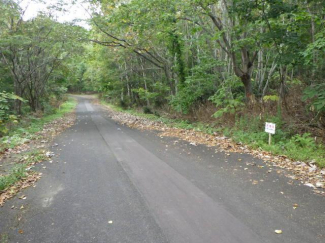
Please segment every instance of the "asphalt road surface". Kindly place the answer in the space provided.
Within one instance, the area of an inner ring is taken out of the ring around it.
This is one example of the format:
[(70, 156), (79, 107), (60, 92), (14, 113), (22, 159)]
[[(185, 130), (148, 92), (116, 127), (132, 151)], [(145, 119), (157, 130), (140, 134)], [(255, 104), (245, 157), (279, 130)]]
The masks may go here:
[[(270, 169), (262, 162), (247, 155), (233, 153), (229, 155), (204, 146), (193, 146), (176, 138), (161, 138), (154, 132), (146, 132), (128, 128), (115, 123), (100, 106), (92, 104), (91, 99), (78, 97), (76, 124), (58, 137), (54, 142), (60, 145), (52, 149), (56, 155), (52, 163), (45, 162), (37, 167), (44, 175), (35, 188), (28, 188), (6, 203), (0, 210), (0, 232), (5, 242), (62, 243), (86, 242), (133, 243), (168, 243), (278, 243), (310, 243), (325, 242), (325, 198), (312, 193), (311, 189), (296, 181), (291, 186), (288, 178), (276, 172), (276, 167), (271, 174), (266, 172)], [(17, 198), (23, 194), (28, 198), (24, 200)], [(282, 230), (282, 234), (276, 234), (274, 230)], [(245, 165), (254, 162), (256, 166)], [(299, 204), (295, 210), (293, 204)], [(18, 209), (11, 209), (13, 205)]]

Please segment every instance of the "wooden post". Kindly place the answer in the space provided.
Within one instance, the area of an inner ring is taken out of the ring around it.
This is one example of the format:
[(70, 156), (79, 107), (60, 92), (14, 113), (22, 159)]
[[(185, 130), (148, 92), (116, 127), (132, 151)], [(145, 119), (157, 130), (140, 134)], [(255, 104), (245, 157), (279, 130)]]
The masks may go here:
[(270, 132), (269, 134), (269, 145), (271, 145), (272, 138), (272, 134)]

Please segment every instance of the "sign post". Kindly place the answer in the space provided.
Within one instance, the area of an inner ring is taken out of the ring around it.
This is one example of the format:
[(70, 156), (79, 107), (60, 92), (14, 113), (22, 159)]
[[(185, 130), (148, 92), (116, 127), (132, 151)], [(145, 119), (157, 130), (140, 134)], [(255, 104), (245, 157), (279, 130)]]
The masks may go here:
[(269, 145), (271, 145), (272, 139), (272, 134), (275, 134), (276, 124), (272, 123), (270, 123), (266, 122), (265, 127), (265, 132), (269, 133)]

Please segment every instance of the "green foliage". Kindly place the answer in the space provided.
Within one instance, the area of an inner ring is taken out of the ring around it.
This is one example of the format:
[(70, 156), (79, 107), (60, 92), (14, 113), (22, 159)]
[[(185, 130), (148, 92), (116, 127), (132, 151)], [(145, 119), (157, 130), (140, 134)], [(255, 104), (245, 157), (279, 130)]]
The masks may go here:
[(18, 117), (15, 115), (14, 115), (12, 111), (13, 105), (11, 102), (18, 101), (24, 102), (24, 100), (20, 97), (16, 95), (4, 92), (0, 92), (0, 136), (1, 134), (5, 134), (8, 132), (7, 123), (17, 123), (18, 121)]
[[(111, 98), (117, 100), (122, 96), (128, 96), (131, 104), (145, 105), (159, 103), (159, 107), (167, 103), (175, 110), (182, 113), (189, 113), (197, 104), (204, 103), (213, 95), (211, 99), (218, 107), (217, 117), (239, 111), (243, 104), (242, 94), (250, 89), (242, 77), (248, 77), (247, 83), (253, 87), (252, 93), (257, 97), (262, 94), (267, 96), (260, 99), (269, 102), (282, 98), (277, 92), (283, 88), (287, 91), (293, 80), (301, 79), (303, 85), (309, 81), (300, 78), (302, 72), (307, 74), (310, 67), (304, 65), (307, 56), (301, 56), (302, 52), (309, 48), (309, 57), (313, 56), (316, 49), (322, 49), (322, 28), (324, 21), (321, 17), (323, 12), (321, 3), (310, 1), (306, 3), (278, 0), (253, 1), (249, 0), (220, 1), (198, 0), (184, 1), (138, 0), (123, 2), (120, 7), (115, 1), (104, 0), (97, 3), (103, 14), (94, 16), (93, 34), (100, 46), (89, 48), (90, 61), (85, 63), (87, 70), (96, 70), (95, 83), (100, 86), (98, 90), (107, 90)], [(315, 22), (314, 44), (317, 48), (311, 46), (310, 25), (311, 21)], [(323, 73), (325, 63), (317, 53), (318, 73)], [(159, 89), (156, 84), (168, 87), (169, 91)], [(240, 87), (241, 91), (236, 90), (242, 81), (246, 88)], [(236, 82), (228, 82), (234, 76), (238, 76)], [(292, 77), (288, 81), (290, 72)]]
[(302, 51), (302, 55), (304, 56), (305, 62), (307, 64), (311, 64), (313, 60), (313, 56), (317, 53), (324, 53), (325, 49), (325, 31), (322, 30), (322, 31), (316, 34), (315, 37), (315, 41), (309, 44), (308, 44), (307, 48)]
[(286, 154), (290, 157), (297, 160), (308, 161), (315, 160), (316, 163), (321, 167), (325, 167), (325, 152), (324, 146), (316, 144), (314, 139), (307, 133), (306, 133), (302, 135), (295, 135), (289, 139), (289, 140), (284, 143), (281, 144)]
[(0, 176), (0, 191), (6, 190), (7, 189), (11, 186), (13, 185), (20, 180), (28, 176), (28, 171), (27, 173), (28, 168), (31, 164), (40, 162), (46, 159), (46, 156), (45, 156), (43, 151), (38, 150), (34, 150), (25, 154), (21, 155), (20, 161), (23, 161), (23, 163), (18, 164), (13, 167), (6, 175), (2, 176)]
[(9, 175), (3, 176), (0, 177), (0, 191), (4, 190), (11, 186), (21, 179), (26, 177), (27, 176), (26, 167), (27, 169), (27, 164), (20, 164), (16, 166), (9, 172)]
[(270, 101), (278, 101), (279, 100), (279, 96), (275, 95), (267, 95), (263, 97), (263, 101), (267, 102)]
[(310, 107), (309, 105), (310, 110), (317, 113), (317, 117), (321, 117), (319, 116), (323, 113), (325, 113), (325, 83), (321, 84), (319, 84), (309, 87), (307, 87), (304, 91), (303, 100), (306, 101), (310, 101)]
[(69, 99), (69, 100), (63, 103), (60, 108), (56, 109), (55, 113), (38, 118), (32, 116), (26, 117), (22, 119), (18, 126), (13, 128), (9, 131), (7, 135), (0, 138), (0, 152), (8, 148), (14, 148), (15, 146), (23, 144), (33, 139), (36, 139), (37, 137), (36, 133), (42, 130), (44, 125), (45, 124), (50, 122), (61, 117), (67, 113), (72, 111), (76, 106), (77, 102), (73, 99)]
[(124, 100), (120, 100), (119, 103), (119, 107), (121, 107), (123, 109), (127, 109), (129, 105), (128, 106), (128, 102)]
[(215, 96), (210, 100), (214, 103), (219, 107), (218, 111), (214, 114), (214, 117), (217, 118), (224, 116), (226, 114), (234, 114), (239, 110), (244, 107), (244, 106), (243, 102), (235, 99), (224, 100), (220, 100), (220, 97), (222, 97), (222, 95), (218, 96)]
[(197, 65), (191, 69), (191, 76), (186, 77), (185, 84), (181, 88), (177, 94), (171, 98), (170, 105), (177, 111), (186, 114), (188, 113), (191, 107), (197, 103), (206, 101), (214, 92), (216, 89), (216, 76), (212, 73), (213, 68), (222, 64), (204, 56), (202, 56), (201, 63)]
[(67, 92), (67, 87), (61, 86), (55, 86), (55, 87), (51, 89), (51, 93), (53, 93), (59, 101), (63, 99)]
[(152, 88), (156, 94), (153, 101), (152, 102), (156, 108), (158, 108), (167, 103), (168, 97), (170, 92), (170, 88), (165, 84), (161, 82), (157, 82), (153, 84), (152, 83)]
[(3, 243), (8, 243), (9, 241), (9, 237), (7, 233), (0, 233), (0, 242)]
[(214, 117), (218, 118), (223, 116), (226, 114), (234, 114), (242, 108), (244, 107), (243, 99), (243, 94), (239, 91), (242, 86), (240, 82), (237, 82), (237, 78), (234, 77), (229, 79), (227, 83), (218, 89), (216, 93), (208, 99), (211, 101), (215, 104), (218, 109), (218, 110), (214, 115)]
[[(30, 111), (37, 112), (44, 110), (51, 95), (55, 95), (59, 101), (67, 85), (67, 65), (74, 56), (82, 54), (83, 46), (77, 41), (85, 36), (86, 31), (82, 28), (71, 24), (55, 21), (51, 14), (39, 13), (32, 19), (25, 20), (23, 16), (25, 11), (14, 1), (1, 1), (0, 8), (1, 12), (0, 19), (0, 50), (1, 54), (0, 65), (0, 83), (8, 84), (7, 90), (13, 91), (18, 95), (28, 101), (26, 104), (30, 107)], [(24, 108), (19, 104), (13, 107), (19, 115)]]
[(143, 109), (143, 113), (146, 114), (153, 114), (153, 113), (150, 107), (146, 106), (144, 106)]
[(155, 92), (151, 92), (143, 88), (140, 88), (136, 89), (132, 89), (132, 91), (138, 94), (141, 101), (142, 100), (143, 102), (147, 100), (152, 101), (153, 101), (157, 98), (159, 94)]
[(288, 148), (296, 148), (296, 150), (306, 148), (310, 149), (312, 151), (316, 149), (317, 147), (314, 140), (310, 135), (309, 133), (306, 133), (302, 135), (293, 135), (295, 136), (291, 137), (289, 143), (285, 146)]
[[(266, 134), (262, 131), (264, 119), (240, 117), (240, 112), (245, 105), (244, 93), (251, 92), (250, 97), (257, 97), (273, 110), (276, 105), (280, 111), (287, 95), (302, 87), (306, 87), (303, 98), (319, 122), (324, 115), (325, 109), (325, 88), (323, 80), (325, 73), (325, 58), (324, 3), (320, 1), (304, 1), (266, 0), (262, 1), (242, 0), (225, 1), (217, 0), (200, 0), (178, 1), (174, 0), (88, 1), (95, 4), (90, 31), (71, 24), (63, 24), (44, 14), (40, 14), (32, 20), (21, 20), (23, 10), (13, 1), (0, 1), (0, 50), (2, 55), (0, 61), (0, 81), (1, 91), (14, 92), (28, 101), (25, 106), (14, 106), (18, 113), (28, 114), (33, 111), (39, 111), (56, 116), (57, 105), (65, 96), (66, 91), (76, 92), (99, 91), (111, 102), (118, 103), (124, 110), (137, 106), (144, 106), (144, 113), (151, 113), (151, 109), (168, 105), (178, 112), (187, 114), (195, 110), (196, 106), (212, 101), (218, 109), (214, 118), (237, 116), (235, 136), (255, 146), (280, 152), (289, 144), (287, 150), (292, 151), (299, 147), (298, 137), (291, 140), (292, 131), (286, 130), (280, 115), (268, 117), (268, 121), (274, 121), (277, 125), (277, 132), (273, 139), (277, 145), (268, 149)], [(17, 119), (12, 111), (14, 101), (0, 92), (0, 133), (7, 132), (6, 127)], [(15, 134), (10, 134), (3, 140), (8, 144), (17, 144), (20, 140), (29, 139), (33, 132), (40, 128), (31, 124), (31, 128), (25, 128)], [(182, 127), (195, 127), (203, 131), (212, 132), (211, 128), (201, 125), (180, 121), (178, 125)], [(143, 115), (156, 118), (153, 114)], [(86, 43), (79, 40), (92, 40)], [(232, 134), (230, 127), (226, 132)], [(38, 124), (38, 120), (33, 120), (34, 124)], [(311, 113), (306, 110), (306, 117)]]
[(318, 145), (310, 134), (306, 133), (302, 135), (296, 134), (292, 135), (293, 131), (283, 129), (283, 122), (279, 116), (274, 117), (270, 117), (266, 120), (268, 121), (276, 123), (277, 127), (276, 132), (272, 139), (273, 143), (269, 146), (268, 141), (268, 134), (264, 132), (265, 122), (258, 117), (244, 116), (237, 118), (236, 126), (231, 129), (228, 135), (233, 137), (235, 141), (248, 144), (254, 148), (260, 148), (278, 155), (286, 155), (295, 160), (308, 161), (315, 160), (320, 167), (325, 167), (325, 149), (323, 145)]

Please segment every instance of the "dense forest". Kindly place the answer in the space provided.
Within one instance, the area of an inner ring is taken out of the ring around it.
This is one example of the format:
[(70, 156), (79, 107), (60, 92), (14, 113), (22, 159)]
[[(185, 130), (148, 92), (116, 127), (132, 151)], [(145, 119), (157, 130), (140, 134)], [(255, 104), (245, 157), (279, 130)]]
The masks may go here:
[[(278, 142), (293, 138), (301, 144), (324, 140), (325, 88), (324, 76), (325, 72), (325, 2), (320, 0), (123, 0), (87, 1), (87, 11), (89, 15), (89, 28), (85, 29), (74, 23), (58, 23), (50, 14), (42, 13), (30, 20), (23, 20), (24, 10), (15, 1), (0, 0), (0, 129), (4, 135), (10, 122), (19, 120), (19, 116), (32, 112), (49, 113), (67, 92), (97, 92), (105, 100), (117, 104), (126, 109), (143, 107), (144, 113), (166, 114), (171, 117), (212, 123), (214, 127), (238, 127), (242, 130), (263, 130), (264, 121), (274, 121), (279, 129), (277, 135)], [(259, 139), (255, 136), (249, 136), (249, 142)]]
[(84, 47), (77, 40), (78, 36), (87, 32), (83, 28), (69, 24), (62, 24), (57, 22), (49, 16), (40, 13), (36, 18), (26, 21), (23, 20), (24, 9), (21, 9), (18, 4), (13, 1), (4, 0), (0, 2), (0, 88), (0, 132), (6, 133), (7, 129), (5, 122), (17, 121), (18, 115), (22, 115), (33, 112), (43, 112), (48, 113), (52, 112), (55, 105), (62, 97), (67, 90), (68, 78), (73, 70), (73, 62), (82, 54)]

